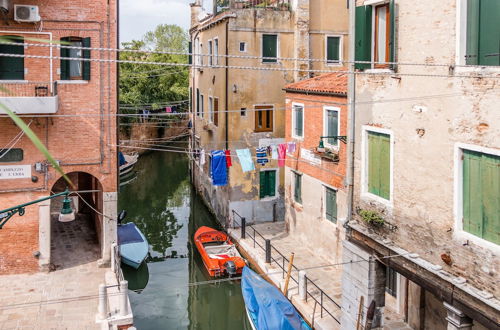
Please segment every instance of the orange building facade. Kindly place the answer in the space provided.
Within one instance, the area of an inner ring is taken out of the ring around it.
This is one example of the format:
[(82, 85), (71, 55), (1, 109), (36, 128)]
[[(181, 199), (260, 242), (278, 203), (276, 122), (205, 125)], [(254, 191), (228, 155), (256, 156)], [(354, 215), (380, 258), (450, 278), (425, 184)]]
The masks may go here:
[[(0, 57), (0, 103), (16, 113), (34, 131), (74, 184), (70, 189), (80, 193), (71, 195), (73, 210), (78, 214), (85, 213), (95, 230), (103, 262), (109, 261), (111, 244), (116, 241), (116, 214), (117, 200), (116, 120), (117, 106), (117, 64), (94, 60), (111, 60), (116, 58), (116, 53), (93, 50), (87, 48), (118, 48), (117, 23), (117, 1), (30, 1), (16, 0), (7, 2), (5, 18), (0, 24), (0, 53), (12, 55)], [(0, 108), (0, 211), (63, 191), (67, 184), (14, 122)], [(50, 230), (60, 209), (61, 197), (48, 201), (26, 207), (23, 217), (16, 213), (0, 230), (0, 274), (30, 272), (50, 268), (51, 258), (51, 246), (56, 238)]]

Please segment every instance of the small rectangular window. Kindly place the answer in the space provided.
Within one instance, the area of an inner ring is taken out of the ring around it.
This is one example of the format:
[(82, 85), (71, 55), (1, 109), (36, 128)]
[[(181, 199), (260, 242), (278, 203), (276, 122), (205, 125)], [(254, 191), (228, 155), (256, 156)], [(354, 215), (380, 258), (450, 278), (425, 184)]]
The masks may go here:
[[(324, 136), (329, 136), (331, 137), (340, 135), (339, 130), (339, 113), (340, 109), (336, 108), (325, 108), (324, 129)], [(338, 140), (334, 138), (326, 138), (325, 141), (327, 145), (333, 147), (338, 146)]]
[(210, 97), (208, 99), (208, 104), (209, 118), (210, 122), (213, 122), (214, 120), (213, 103), (213, 99), (214, 98)]
[(292, 134), (293, 138), (303, 138), (304, 121), (303, 118), (304, 115), (303, 106), (301, 105), (294, 104), (292, 108), (293, 108), (292, 132)]
[(203, 119), (204, 115), (204, 95), (200, 94), (200, 115)]
[(260, 106), (255, 106), (255, 131), (258, 132), (272, 132), (273, 130), (273, 106), (271, 105), (264, 105)]
[(218, 126), (219, 112), (219, 98), (214, 98), (213, 103), (213, 113), (214, 111), (213, 123), (217, 126)]
[(213, 57), (212, 42), (210, 39), (208, 42), (208, 62), (209, 66), (212, 66), (213, 64)]
[(374, 55), (375, 67), (386, 67), (386, 64), (377, 64), (377, 62), (390, 62), (389, 42), (391, 38), (390, 31), (390, 17), (389, 4), (385, 4), (375, 7), (375, 30), (374, 35), (375, 39), (374, 46)]
[(199, 88), (196, 88), (196, 115), (199, 116), (200, 116), (200, 105), (201, 99), (200, 92)]
[(246, 111), (247, 109), (243, 107), (241, 108), (240, 109), (240, 116), (244, 117), (245, 115), (246, 117)]
[(262, 58), (263, 56), (262, 62), (267, 63), (276, 63), (277, 61), (278, 54), (277, 39), (277, 35), (273, 34), (263, 34), (262, 39)]
[(71, 48), (61, 48), (61, 63), (60, 72), (61, 80), (90, 80), (90, 71), (91, 63), (90, 61), (76, 60), (66, 60), (63, 58), (73, 58), (90, 59), (90, 50), (85, 48), (91, 48), (90, 38), (71, 37), (64, 37), (66, 38), (61, 38), (62, 46), (66, 46)]
[(244, 42), (240, 42), (239, 45), (239, 51), (242, 52), (246, 52), (246, 43)]
[(327, 64), (339, 64), (340, 62), (340, 44), (341, 38), (337, 36), (329, 36), (327, 37), (326, 48), (326, 56)]
[[(0, 59), (0, 80), (24, 80), (24, 57), (14, 57), (2, 56)], [(0, 44), (0, 52), (7, 54), (24, 55), (24, 45), (6, 44)], [(14, 36), (3, 36), (7, 41), (13, 43), (23, 43), (24, 41), (22, 37)]]
[(398, 273), (393, 269), (387, 266), (386, 271), (386, 292), (390, 294), (391, 296), (396, 297), (397, 297), (397, 275)]
[(325, 218), (330, 221), (334, 223), (338, 222), (337, 221), (337, 208), (336, 195), (336, 191), (330, 188), (326, 187), (325, 188)]
[(23, 160), (23, 149), (15, 148), (13, 149), (0, 149), (0, 161), (1, 163), (20, 162)]
[(301, 175), (297, 173), (293, 172), (294, 178), (294, 201), (300, 204), (302, 204), (301, 184), (302, 179), (302, 175)]
[(215, 40), (214, 38), (214, 64), (217, 65), (219, 64), (219, 45), (217, 37)]

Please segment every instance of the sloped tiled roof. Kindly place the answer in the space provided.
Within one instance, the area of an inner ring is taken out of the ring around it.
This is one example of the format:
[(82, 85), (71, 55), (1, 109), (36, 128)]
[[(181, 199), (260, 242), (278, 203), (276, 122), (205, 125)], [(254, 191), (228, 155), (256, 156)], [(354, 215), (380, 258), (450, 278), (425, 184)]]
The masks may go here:
[(289, 84), (284, 87), (284, 90), (288, 92), (293, 92), (316, 93), (326, 94), (347, 95), (347, 75), (343, 73), (329, 73), (297, 82)]

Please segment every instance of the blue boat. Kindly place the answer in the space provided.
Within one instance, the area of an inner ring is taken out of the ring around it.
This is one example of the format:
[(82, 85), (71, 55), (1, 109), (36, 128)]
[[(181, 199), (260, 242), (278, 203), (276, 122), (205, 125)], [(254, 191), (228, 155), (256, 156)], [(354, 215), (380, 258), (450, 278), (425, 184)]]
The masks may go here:
[(138, 269), (141, 264), (147, 256), (149, 247), (148, 243), (145, 237), (142, 232), (138, 229), (134, 223), (126, 223), (128, 224), (118, 225), (118, 243), (122, 262), (136, 269)]
[(254, 330), (310, 330), (311, 328), (302, 318), (288, 299), (274, 286), (255, 273), (248, 267), (244, 267), (242, 274), (241, 282), (242, 292), (248, 317)]

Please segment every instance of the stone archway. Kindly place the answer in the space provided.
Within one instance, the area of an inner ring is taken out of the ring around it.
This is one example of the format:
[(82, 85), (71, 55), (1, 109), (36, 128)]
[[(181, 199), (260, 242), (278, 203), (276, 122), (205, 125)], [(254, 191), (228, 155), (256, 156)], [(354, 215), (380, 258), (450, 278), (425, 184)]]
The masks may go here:
[[(50, 269), (54, 270), (67, 268), (96, 261), (101, 258), (101, 250), (103, 226), (103, 191), (102, 186), (98, 179), (86, 172), (72, 172), (67, 174), (75, 186), (69, 190), (79, 192), (70, 195), (72, 202), (72, 207), (75, 211), (75, 221), (62, 223), (58, 221), (58, 217), (62, 204), (63, 198), (56, 198), (51, 200), (50, 205), (50, 246), (51, 250), (50, 257)], [(62, 176), (53, 184), (51, 191), (51, 195), (64, 191), (68, 184)]]

